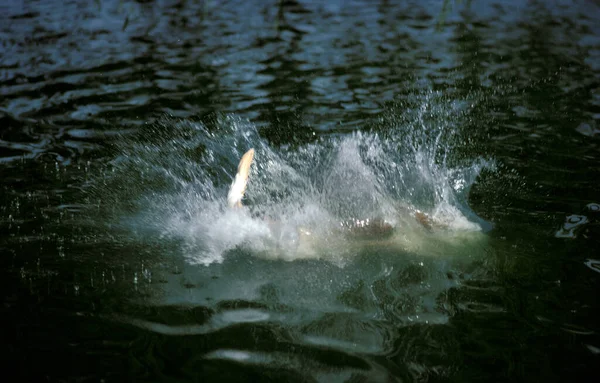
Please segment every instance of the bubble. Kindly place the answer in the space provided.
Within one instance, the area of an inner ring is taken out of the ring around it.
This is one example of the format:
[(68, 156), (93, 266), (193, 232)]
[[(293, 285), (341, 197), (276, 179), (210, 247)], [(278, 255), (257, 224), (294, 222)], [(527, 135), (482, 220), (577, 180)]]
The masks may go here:
[(576, 231), (578, 230), (589, 222), (588, 218), (583, 215), (571, 215), (566, 217), (565, 221), (560, 229), (556, 232), (555, 236), (558, 238), (576, 238)]

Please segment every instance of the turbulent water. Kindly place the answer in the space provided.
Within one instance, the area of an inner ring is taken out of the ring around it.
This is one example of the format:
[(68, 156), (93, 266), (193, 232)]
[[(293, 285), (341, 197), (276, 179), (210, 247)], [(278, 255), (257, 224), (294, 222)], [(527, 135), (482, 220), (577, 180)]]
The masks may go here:
[[(600, 284), (598, 131), (600, 68), (600, 7), (593, 1), (518, 2), (269, 1), (119, 1), (7, 2), (0, 4), (0, 242), (3, 342), (8, 352), (8, 371), (27, 381), (299, 381), (307, 382), (494, 381), (593, 381), (600, 348), (597, 293)], [(241, 155), (252, 147), (256, 152), (242, 209), (228, 209), (226, 197)]]
[[(253, 125), (238, 118), (227, 116), (214, 121), (216, 128), (210, 129), (203, 123), (165, 119), (116, 147), (118, 155), (89, 187), (101, 210), (106, 206), (116, 222), (126, 230), (139, 231), (143, 237), (151, 236), (166, 242), (178, 239), (183, 242), (181, 252), (192, 264), (222, 262), (228, 252), (243, 247), (268, 257), (292, 260), (302, 258), (323, 258), (343, 262), (356, 252), (362, 241), (352, 241), (353, 234), (340, 230), (347, 222), (367, 226), (374, 220), (385, 221), (397, 232), (392, 239), (377, 236), (363, 243), (367, 247), (396, 245), (400, 249), (442, 254), (449, 250), (436, 251), (433, 246), (425, 249), (427, 240), (464, 241), (469, 234), (488, 231), (491, 226), (468, 208), (466, 196), (481, 169), (493, 169), (492, 162), (478, 159), (451, 167), (446, 160), (452, 151), (450, 143), (456, 128), (451, 124), (423, 126), (420, 118), (423, 110), (415, 112), (415, 123), (400, 130), (361, 133), (321, 138), (309, 144), (275, 149), (262, 139)], [(237, 170), (236, 161), (249, 147), (256, 150), (256, 165), (252, 169), (245, 210), (227, 209), (225, 196), (233, 173)], [(414, 217), (416, 211), (424, 212), (438, 228), (424, 227)], [(423, 109), (428, 109), (429, 98), (424, 98)], [(172, 127), (174, 133), (159, 133)], [(299, 238), (301, 232), (311, 237)]]

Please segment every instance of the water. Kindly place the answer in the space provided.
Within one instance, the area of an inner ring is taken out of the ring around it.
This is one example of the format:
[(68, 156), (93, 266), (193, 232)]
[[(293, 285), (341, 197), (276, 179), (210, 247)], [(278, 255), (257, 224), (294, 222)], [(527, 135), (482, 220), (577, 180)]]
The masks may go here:
[[(591, 1), (524, 2), (389, 2), (129, 1), (5, 2), (0, 6), (0, 122), (0, 258), (2, 274), (2, 325), (8, 370), (29, 381), (516, 381), (594, 381), (600, 343), (598, 336), (598, 223), (599, 7)], [(226, 195), (240, 157), (249, 147), (257, 150), (242, 211), (226, 209)], [(396, 231), (373, 236), (347, 235), (339, 223), (384, 218)], [(440, 224), (427, 228), (412, 217), (418, 209)]]

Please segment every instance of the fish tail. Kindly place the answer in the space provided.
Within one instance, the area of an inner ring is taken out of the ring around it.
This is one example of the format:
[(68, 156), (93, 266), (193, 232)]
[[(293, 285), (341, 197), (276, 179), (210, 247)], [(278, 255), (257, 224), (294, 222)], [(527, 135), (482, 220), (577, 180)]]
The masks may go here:
[(242, 207), (242, 199), (245, 193), (250, 170), (254, 155), (254, 149), (249, 149), (242, 157), (239, 163), (237, 172), (234, 180), (229, 190), (227, 198), (228, 206), (231, 208), (238, 208)]

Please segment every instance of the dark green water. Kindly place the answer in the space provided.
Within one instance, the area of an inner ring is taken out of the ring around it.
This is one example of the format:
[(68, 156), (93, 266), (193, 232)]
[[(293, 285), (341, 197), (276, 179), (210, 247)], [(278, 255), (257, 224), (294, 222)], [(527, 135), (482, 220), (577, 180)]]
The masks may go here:
[[(0, 211), (1, 323), (6, 376), (14, 372), (22, 381), (233, 381), (412, 382), (596, 381), (600, 350), (600, 271), (598, 207), (600, 200), (600, 6), (594, 1), (401, 2), (385, 1), (48, 1), (0, 3)], [(305, 258), (285, 241), (265, 242), (261, 214), (277, 215), (285, 224), (310, 224), (317, 232), (339, 218), (381, 215), (395, 218), (399, 233), (392, 246), (329, 235)], [(252, 214), (236, 215), (223, 207), (239, 156), (252, 146), (257, 152), (246, 202)], [(451, 229), (433, 233), (410, 224), (406, 217), (393, 216), (398, 203), (450, 220)]]

